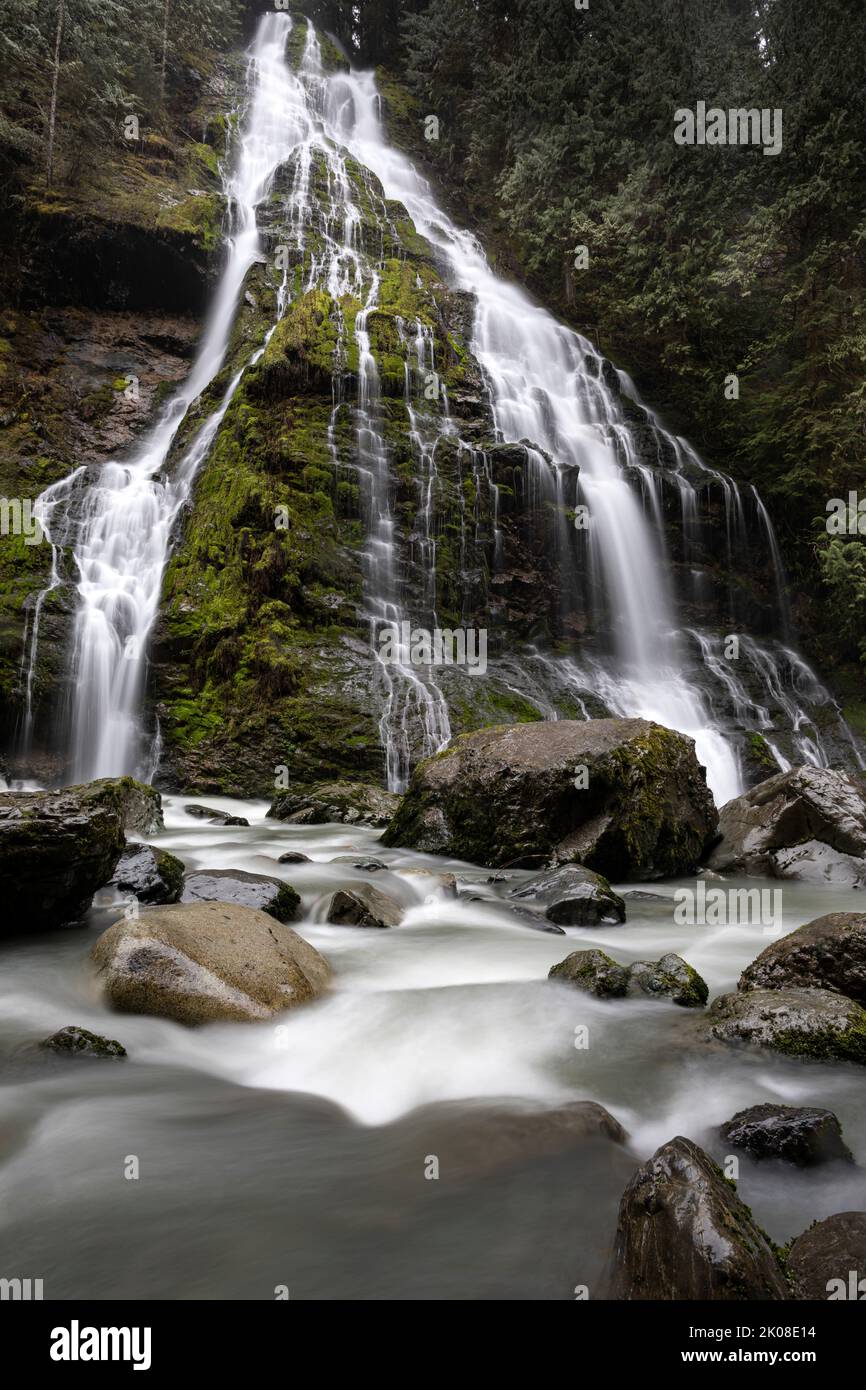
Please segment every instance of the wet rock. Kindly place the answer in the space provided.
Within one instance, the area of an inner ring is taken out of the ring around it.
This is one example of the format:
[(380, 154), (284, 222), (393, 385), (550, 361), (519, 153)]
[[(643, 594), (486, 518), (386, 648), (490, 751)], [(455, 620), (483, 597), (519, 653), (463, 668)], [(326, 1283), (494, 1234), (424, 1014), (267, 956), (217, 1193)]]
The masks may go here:
[(623, 997), (627, 991), (629, 979), (628, 969), (620, 965), (604, 952), (596, 949), (576, 951), (550, 969), (549, 978), (567, 983), (601, 998)]
[(222, 1020), (260, 1021), (319, 996), (329, 980), (329, 965), (319, 953), (289, 927), (253, 908), (220, 902), (201, 902), (146, 909), (136, 921), (119, 920), (99, 937), (92, 950), (99, 981), (113, 1007), (123, 1012), (159, 1015), (190, 1025)]
[(183, 887), (181, 902), (188, 903), (212, 901), (235, 904), (263, 911), (280, 922), (295, 921), (299, 916), (300, 898), (294, 888), (277, 878), (236, 870), (199, 870), (187, 875)]
[(668, 998), (682, 1007), (702, 1007), (708, 998), (708, 988), (701, 976), (679, 956), (672, 953), (667, 954), (655, 962), (637, 962), (625, 967), (600, 950), (585, 950), (573, 953), (551, 969), (549, 978), (562, 980), (602, 998), (613, 998), (642, 994), (654, 998)]
[(93, 1033), (77, 1026), (66, 1026), (38, 1044), (39, 1049), (61, 1055), (94, 1058), (124, 1059), (127, 1055), (126, 1050), (120, 1042)]
[(702, 1149), (686, 1138), (677, 1137), (661, 1147), (634, 1175), (621, 1200), (613, 1252), (603, 1296), (618, 1300), (779, 1300), (788, 1298), (788, 1288), (776, 1252), (720, 1169)]
[(622, 899), (627, 902), (629, 901), (650, 903), (669, 906), (671, 900), (664, 895), (640, 890), (626, 890), (621, 895)]
[(839, 1120), (830, 1110), (813, 1107), (796, 1107), (768, 1103), (753, 1106), (737, 1113), (720, 1127), (720, 1136), (725, 1143), (746, 1151), (756, 1160), (782, 1159), (802, 1167), (811, 1166), (834, 1159), (853, 1161), (853, 1156), (843, 1140)]
[(773, 942), (743, 971), (738, 984), (739, 990), (812, 987), (834, 990), (866, 1006), (866, 914), (840, 912), (829, 914), (814, 920)]
[(327, 784), (307, 789), (282, 792), (274, 799), (267, 816), (295, 824), (348, 823), (378, 828), (388, 824), (399, 802), (399, 797), (375, 785), (348, 782)]
[(634, 962), (628, 968), (628, 993), (637, 993), (659, 998), (668, 998), (677, 1005), (690, 1008), (701, 1008), (706, 1004), (708, 997), (708, 986), (699, 973), (677, 954), (668, 953), (655, 962)]
[(364, 885), (349, 889), (338, 890), (329, 898), (325, 919), (329, 924), (369, 928), (385, 928), (399, 925), (402, 915), (402, 908), (394, 900), (371, 886)]
[(144, 844), (131, 843), (126, 846), (116, 867), (110, 884), (120, 891), (132, 894), (141, 902), (151, 904), (169, 903), (179, 901), (181, 895), (185, 870), (182, 862), (166, 851)]
[(454, 739), (447, 749), (418, 765), (399, 810), (383, 835), (383, 845), (409, 845), (433, 853), (447, 854), (490, 867), (580, 864), (612, 879), (645, 879), (681, 873), (694, 867), (715, 830), (717, 815), (691, 739), (641, 719), (603, 719), (584, 721), (544, 721), (481, 729)]
[(124, 827), (131, 821), (139, 824), (155, 814), (157, 794), (127, 778), (101, 780), (52, 792), (0, 793), (0, 900), (3, 904), (2, 929), (9, 932), (47, 929), (76, 920), (88, 909), (94, 893), (108, 883), (125, 846)]
[(545, 908), (546, 916), (557, 924), (586, 926), (619, 924), (625, 921), (626, 911), (622, 898), (617, 895), (603, 876), (578, 865), (567, 865), (542, 872), (512, 891), (510, 895), (514, 899), (529, 901)]
[(738, 1042), (764, 1046), (793, 1057), (848, 1061), (866, 1064), (866, 1011), (856, 1002), (828, 990), (815, 988), (785, 989), (779, 988), (726, 994), (715, 999), (707, 1012), (707, 1038), (730, 1043)]
[(372, 873), (375, 872), (388, 870), (389, 866), (379, 861), (372, 859), (359, 859), (355, 856), (349, 855), (345, 855), (334, 858), (331, 862), (336, 863), (348, 863), (357, 869)]
[(863, 1300), (866, 1296), (866, 1211), (838, 1213), (815, 1223), (792, 1243), (787, 1258), (788, 1270), (793, 1283), (795, 1298), (803, 1300)]
[(232, 815), (214, 808), (210, 808), (191, 803), (184, 806), (184, 812), (195, 818), (205, 820), (210, 824), (224, 826), (250, 826), (247, 818)]
[(105, 784), (113, 783), (122, 811), (124, 827), (128, 832), (145, 836), (152, 835), (164, 829), (161, 797), (158, 791), (151, 786), (141, 783), (130, 777), (123, 777), (115, 779), (102, 779)]
[(775, 775), (722, 807), (719, 820), (721, 839), (708, 858), (711, 869), (857, 887), (866, 883), (866, 791), (845, 772), (806, 766)]
[(277, 863), (283, 863), (296, 864), (313, 862), (310, 857), (298, 851), (289, 851), (279, 856)]

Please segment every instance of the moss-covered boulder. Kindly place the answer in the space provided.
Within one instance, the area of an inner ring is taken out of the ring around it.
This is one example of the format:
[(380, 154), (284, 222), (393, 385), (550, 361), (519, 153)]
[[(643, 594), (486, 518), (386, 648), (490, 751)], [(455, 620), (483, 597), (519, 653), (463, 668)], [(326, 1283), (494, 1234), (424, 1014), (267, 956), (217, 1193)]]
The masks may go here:
[(550, 969), (548, 978), (563, 982), (601, 998), (621, 998), (627, 992), (629, 977), (628, 970), (604, 952), (596, 948), (574, 952)]
[(88, 907), (95, 891), (108, 883), (125, 846), (125, 827), (153, 826), (159, 804), (158, 794), (129, 778), (102, 780), (53, 792), (0, 793), (0, 899), (3, 903), (3, 931), (14, 932), (51, 928), (78, 919)]
[(819, 987), (838, 992), (866, 1006), (866, 914), (840, 912), (826, 915), (807, 923), (770, 944), (741, 974), (738, 984), (739, 990)]
[(182, 903), (216, 902), (240, 905), (266, 913), (280, 922), (296, 921), (300, 914), (300, 896), (292, 886), (277, 878), (234, 869), (220, 870), (202, 869), (186, 875), (181, 898)]
[(625, 967), (600, 950), (586, 950), (573, 953), (550, 969), (549, 978), (560, 980), (602, 998), (620, 998), (631, 995), (670, 1000), (680, 1006), (690, 1008), (704, 1007), (708, 997), (708, 987), (699, 973), (678, 955), (670, 952), (655, 962), (639, 961)]
[(726, 994), (714, 1000), (707, 1014), (706, 1038), (719, 1041), (763, 1046), (791, 1057), (821, 1060), (842, 1060), (866, 1065), (866, 1011), (856, 1002), (823, 988), (779, 988)]
[(145, 844), (131, 843), (126, 846), (112, 876), (111, 884), (121, 892), (131, 894), (140, 902), (154, 905), (179, 901), (182, 890), (185, 871), (183, 862), (168, 852)]
[(716, 828), (716, 811), (691, 739), (640, 718), (582, 721), (569, 720), (487, 728), (460, 737), (416, 769), (400, 808), (382, 838), (386, 845), (405, 845), (495, 867), (580, 863), (612, 879), (651, 879), (685, 872), (695, 865)]
[(116, 1040), (95, 1034), (88, 1030), (77, 1026), (69, 1025), (61, 1029), (38, 1044), (40, 1050), (62, 1056), (108, 1059), (125, 1059), (127, 1055), (125, 1047)]
[(188, 1024), (230, 1020), (247, 1021), (262, 1020), (317, 997), (325, 988), (330, 974), (326, 960), (291, 928), (254, 909), (225, 903), (205, 902), (148, 909), (135, 921), (120, 920), (100, 936), (92, 950), (100, 983), (113, 1007), (123, 1012), (153, 1014)]
[(613, 1252), (603, 1296), (618, 1300), (784, 1300), (790, 1295), (777, 1252), (736, 1192), (735, 1186), (704, 1151), (687, 1138), (677, 1137), (661, 1147), (637, 1172), (625, 1190), (620, 1205)]

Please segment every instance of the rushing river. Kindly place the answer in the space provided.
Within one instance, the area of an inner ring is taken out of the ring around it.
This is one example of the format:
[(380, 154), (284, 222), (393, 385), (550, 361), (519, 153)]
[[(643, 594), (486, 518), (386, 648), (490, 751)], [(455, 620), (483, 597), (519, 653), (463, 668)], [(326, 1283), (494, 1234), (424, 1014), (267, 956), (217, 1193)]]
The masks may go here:
[[(624, 962), (678, 951), (703, 974), (713, 995), (734, 987), (738, 974), (771, 940), (760, 927), (675, 926), (672, 882), (616, 886), (653, 891), (669, 901), (630, 899), (627, 925), (548, 934), (529, 928), (500, 896), (525, 874), (491, 885), (491, 871), (379, 845), (377, 832), (345, 826), (293, 827), (265, 819), (266, 804), (207, 797), (205, 803), (249, 818), (250, 828), (210, 826), (183, 811), (195, 798), (168, 798), (165, 831), (152, 840), (194, 867), (240, 868), (285, 878), (303, 895), (302, 933), (332, 963), (334, 980), (326, 996), (271, 1023), (211, 1025), (193, 1030), (163, 1019), (111, 1013), (100, 999), (87, 951), (120, 906), (108, 890), (97, 897), (86, 927), (0, 942), (0, 1043), (4, 1060), (0, 1098), (0, 1239), (4, 1271), (44, 1280), (46, 1298), (271, 1298), (280, 1284), (298, 1299), (569, 1299), (579, 1283), (594, 1290), (612, 1238), (619, 1196), (634, 1168), (665, 1140), (684, 1133), (721, 1159), (725, 1152), (713, 1129), (740, 1108), (763, 1101), (828, 1106), (838, 1114), (850, 1149), (866, 1164), (862, 1074), (854, 1066), (791, 1061), (768, 1052), (702, 1048), (693, 1041), (694, 1013), (667, 1003), (631, 999), (602, 1002), (546, 978), (551, 966), (573, 950), (598, 945)], [(759, 1166), (740, 1158), (740, 1192), (760, 1223), (781, 1243), (824, 1215), (865, 1206), (864, 1169), (834, 1163), (808, 1172), (774, 1164)], [(601, 1102), (629, 1132), (626, 1148), (601, 1138), (558, 1149), (540, 1113), (530, 1139), (517, 1144), (476, 1112), (545, 1111), (576, 1099)], [(323, 894), (360, 882), (372, 883), (407, 908), (401, 926), (382, 931), (328, 926), (318, 921)], [(24, 1046), (70, 1023), (120, 1039), (130, 1052), (127, 1062), (62, 1062), (29, 1054)], [(785, 932), (826, 911), (862, 909), (860, 893), (784, 884)], [(277, 864), (288, 849), (306, 853), (311, 864)], [(373, 873), (353, 867), (371, 857), (389, 866)], [(589, 1047), (574, 1047), (578, 1025), (589, 1026)], [(448, 897), (446, 874), (455, 874), (461, 898)], [(139, 1178), (124, 1177), (130, 1155), (138, 1158)], [(439, 1179), (426, 1176), (437, 1158)]]

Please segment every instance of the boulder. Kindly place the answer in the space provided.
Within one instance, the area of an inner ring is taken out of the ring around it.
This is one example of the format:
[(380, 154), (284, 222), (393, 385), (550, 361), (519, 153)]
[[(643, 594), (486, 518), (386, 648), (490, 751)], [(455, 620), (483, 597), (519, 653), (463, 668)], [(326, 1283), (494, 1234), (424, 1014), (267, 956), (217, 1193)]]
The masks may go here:
[(169, 903), (178, 901), (181, 895), (185, 871), (182, 861), (165, 851), (146, 844), (128, 843), (119, 860), (110, 883), (120, 891), (134, 895), (141, 902), (151, 904)]
[(866, 1211), (838, 1213), (814, 1224), (791, 1244), (786, 1260), (796, 1299), (829, 1301), (850, 1300), (863, 1301), (866, 1296)]
[(720, 1135), (724, 1143), (747, 1152), (756, 1160), (782, 1159), (801, 1167), (813, 1166), (832, 1159), (853, 1161), (853, 1156), (843, 1140), (839, 1120), (830, 1110), (814, 1107), (798, 1107), (767, 1103), (756, 1105), (737, 1113), (720, 1127)]
[(3, 930), (8, 932), (47, 929), (79, 919), (89, 906), (95, 892), (108, 883), (125, 846), (124, 830), (129, 821), (142, 824), (149, 806), (151, 818), (158, 795), (129, 778), (101, 780), (52, 792), (0, 793), (0, 899), (3, 905)]
[(205, 820), (210, 824), (225, 826), (249, 826), (249, 822), (246, 818), (229, 814), (220, 810), (191, 803), (184, 806), (184, 812), (195, 818)]
[(612, 998), (640, 994), (655, 998), (668, 998), (682, 1007), (702, 1007), (708, 998), (708, 988), (701, 976), (678, 955), (669, 953), (656, 962), (636, 962), (628, 966), (621, 965), (600, 950), (585, 950), (572, 953), (549, 971), (549, 978), (561, 980), (602, 998)]
[(310, 857), (298, 851), (289, 851), (280, 855), (277, 862), (282, 863), (296, 864), (313, 862)]
[(136, 921), (119, 920), (99, 937), (92, 950), (101, 984), (112, 1006), (120, 1011), (157, 1015), (190, 1025), (216, 1021), (252, 1021), (265, 1019), (317, 997), (325, 988), (330, 974), (326, 960), (291, 928), (250, 907), (218, 902), (201, 902), (146, 909)]
[(427, 852), (449, 855), (490, 867), (580, 864), (612, 879), (650, 879), (687, 872), (696, 864), (715, 831), (717, 814), (691, 739), (643, 719), (604, 719), (584, 721), (544, 721), (480, 729), (454, 739), (448, 748), (418, 765), (406, 794), (383, 836), (383, 844), (411, 846)]
[(661, 1147), (634, 1175), (622, 1197), (607, 1284), (603, 1296), (618, 1300), (713, 1300), (780, 1300), (788, 1298), (787, 1284), (775, 1250), (737, 1194), (736, 1189), (707, 1154), (690, 1140), (679, 1136)]
[(399, 925), (402, 915), (402, 909), (398, 903), (372, 886), (360, 885), (352, 889), (342, 889), (332, 894), (327, 904), (325, 919), (328, 924), (368, 928), (385, 928)]
[[(128, 832), (146, 837), (164, 830), (161, 796), (155, 788), (137, 781), (130, 776), (111, 779), (102, 779), (101, 785), (113, 786), (122, 812), (124, 827)], [(96, 786), (101, 784), (92, 782), (91, 786)]]
[(293, 887), (274, 877), (239, 870), (198, 870), (186, 876), (180, 901), (185, 904), (199, 902), (223, 902), (260, 910), (281, 922), (296, 921), (300, 914), (300, 897)]
[(542, 906), (550, 920), (557, 924), (590, 926), (619, 924), (625, 921), (626, 911), (623, 899), (616, 894), (603, 876), (579, 865), (565, 865), (558, 868), (544, 871), (511, 891), (510, 897)]
[(866, 1006), (866, 914), (838, 912), (815, 919), (773, 942), (743, 971), (738, 983), (739, 990), (814, 987), (836, 991)]
[(65, 1056), (95, 1058), (122, 1059), (127, 1057), (126, 1049), (118, 1041), (101, 1036), (76, 1026), (67, 1026), (40, 1042), (38, 1046), (42, 1050)]
[(345, 782), (328, 784), (282, 792), (277, 795), (269, 809), (268, 816), (294, 824), (308, 824), (347, 823), (379, 828), (388, 824), (401, 799), (395, 794), (371, 784)]
[(714, 1000), (707, 1014), (706, 1038), (729, 1043), (749, 1043), (768, 1047), (790, 1056), (826, 1060), (843, 1060), (866, 1064), (866, 1011), (857, 1003), (829, 990), (815, 988), (787, 989), (760, 989), (723, 995)]
[(719, 820), (720, 840), (707, 860), (713, 870), (754, 874), (855, 887), (866, 883), (866, 789), (843, 771), (806, 766), (779, 773), (723, 806)]

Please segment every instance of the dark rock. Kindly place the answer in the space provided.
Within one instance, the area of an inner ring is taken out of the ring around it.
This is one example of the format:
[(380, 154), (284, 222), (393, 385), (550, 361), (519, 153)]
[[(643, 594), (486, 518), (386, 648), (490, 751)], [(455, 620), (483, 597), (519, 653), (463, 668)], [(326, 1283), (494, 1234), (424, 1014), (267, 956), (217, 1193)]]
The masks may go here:
[(357, 869), (372, 873), (374, 872), (388, 870), (389, 866), (379, 861), (373, 860), (360, 860), (355, 856), (338, 856), (331, 861), (333, 863), (348, 863)]
[(3, 931), (48, 929), (78, 919), (89, 906), (94, 893), (109, 882), (125, 845), (124, 829), (128, 815), (140, 820), (144, 807), (152, 804), (148, 788), (140, 787), (129, 778), (98, 781), (53, 792), (0, 793), (0, 899), (3, 905)]
[(542, 872), (512, 891), (510, 897), (537, 903), (546, 908), (546, 916), (556, 924), (589, 926), (603, 924), (616, 924), (624, 922), (626, 914), (625, 905), (604, 877), (579, 865), (567, 865)]
[(277, 863), (283, 863), (296, 864), (313, 862), (309, 856), (297, 851), (289, 851), (279, 856)]
[(92, 950), (100, 981), (113, 1007), (123, 1012), (159, 1015), (188, 1025), (223, 1020), (252, 1021), (266, 1019), (318, 996), (326, 986), (330, 971), (325, 959), (291, 928), (252, 908), (221, 902), (203, 902), (146, 909), (136, 921), (120, 920), (100, 936)]
[(277, 878), (230, 869), (226, 870), (199, 870), (187, 875), (183, 887), (181, 903), (207, 902), (211, 901), (235, 904), (262, 911), (281, 922), (295, 921), (299, 917), (300, 898), (294, 888)]
[(773, 942), (743, 971), (738, 984), (739, 990), (812, 987), (834, 990), (866, 1006), (866, 914), (838, 912), (814, 920)]
[(678, 1136), (663, 1146), (635, 1174), (622, 1196), (608, 1282), (603, 1296), (618, 1300), (723, 1300), (780, 1300), (788, 1298), (788, 1289), (778, 1257), (765, 1234), (757, 1227), (734, 1187), (708, 1155), (690, 1140)]
[(668, 998), (682, 1007), (699, 1008), (706, 1004), (709, 991), (706, 983), (697, 971), (676, 953), (668, 953), (655, 962), (634, 962), (628, 968), (628, 993), (642, 993), (651, 997)]
[(121, 1059), (127, 1056), (126, 1049), (118, 1041), (101, 1036), (76, 1026), (67, 1026), (39, 1043), (38, 1048), (61, 1055)]
[(248, 819), (210, 808), (191, 803), (184, 806), (184, 811), (191, 816), (205, 820), (210, 824), (225, 826), (249, 826)]
[(325, 919), (329, 924), (370, 928), (384, 928), (398, 926), (402, 916), (402, 908), (392, 899), (371, 886), (364, 885), (351, 889), (337, 890), (328, 901)]
[(115, 779), (102, 779), (114, 784), (119, 802), (122, 808), (124, 827), (127, 831), (144, 836), (155, 834), (164, 829), (161, 797), (158, 791), (151, 786), (141, 783), (130, 777), (123, 777)]
[(383, 845), (410, 845), (425, 851), (451, 855), (490, 867), (582, 864), (612, 879), (660, 877), (684, 872), (695, 865), (715, 830), (717, 815), (691, 739), (641, 719), (603, 719), (584, 721), (543, 721), (481, 729), (454, 739), (447, 749), (418, 765), (399, 809), (383, 835)]
[(576, 951), (550, 969), (549, 978), (565, 982), (601, 998), (623, 997), (627, 991), (629, 976), (627, 968), (620, 965), (605, 953), (597, 949)]
[(177, 902), (181, 895), (185, 871), (182, 861), (165, 851), (145, 844), (131, 843), (126, 846), (116, 867), (110, 883), (121, 891), (132, 894), (141, 902), (152, 904)]
[(322, 785), (307, 789), (282, 792), (274, 799), (267, 816), (295, 824), (348, 823), (378, 828), (388, 824), (399, 802), (399, 797), (377, 786), (361, 783), (356, 784), (347, 782)]
[(788, 1106), (768, 1103), (753, 1106), (737, 1113), (720, 1127), (721, 1140), (733, 1147), (745, 1150), (755, 1159), (783, 1159), (802, 1167), (815, 1165), (833, 1159), (853, 1161), (853, 1156), (843, 1140), (840, 1123), (833, 1112), (821, 1108)]
[(732, 1043), (740, 1042), (766, 1046), (790, 1056), (826, 1060), (843, 1060), (866, 1064), (866, 1011), (857, 1003), (829, 990), (815, 988), (789, 989), (785, 988), (724, 994), (714, 1000), (707, 1014), (706, 1038)]
[(866, 1211), (836, 1213), (825, 1220), (815, 1223), (792, 1243), (786, 1259), (796, 1299), (829, 1301), (848, 1300), (863, 1301), (866, 1297)]
[(773, 776), (727, 804), (720, 810), (719, 827), (721, 838), (708, 859), (711, 869), (756, 874), (857, 887), (866, 882), (866, 791), (844, 772), (806, 766)]

